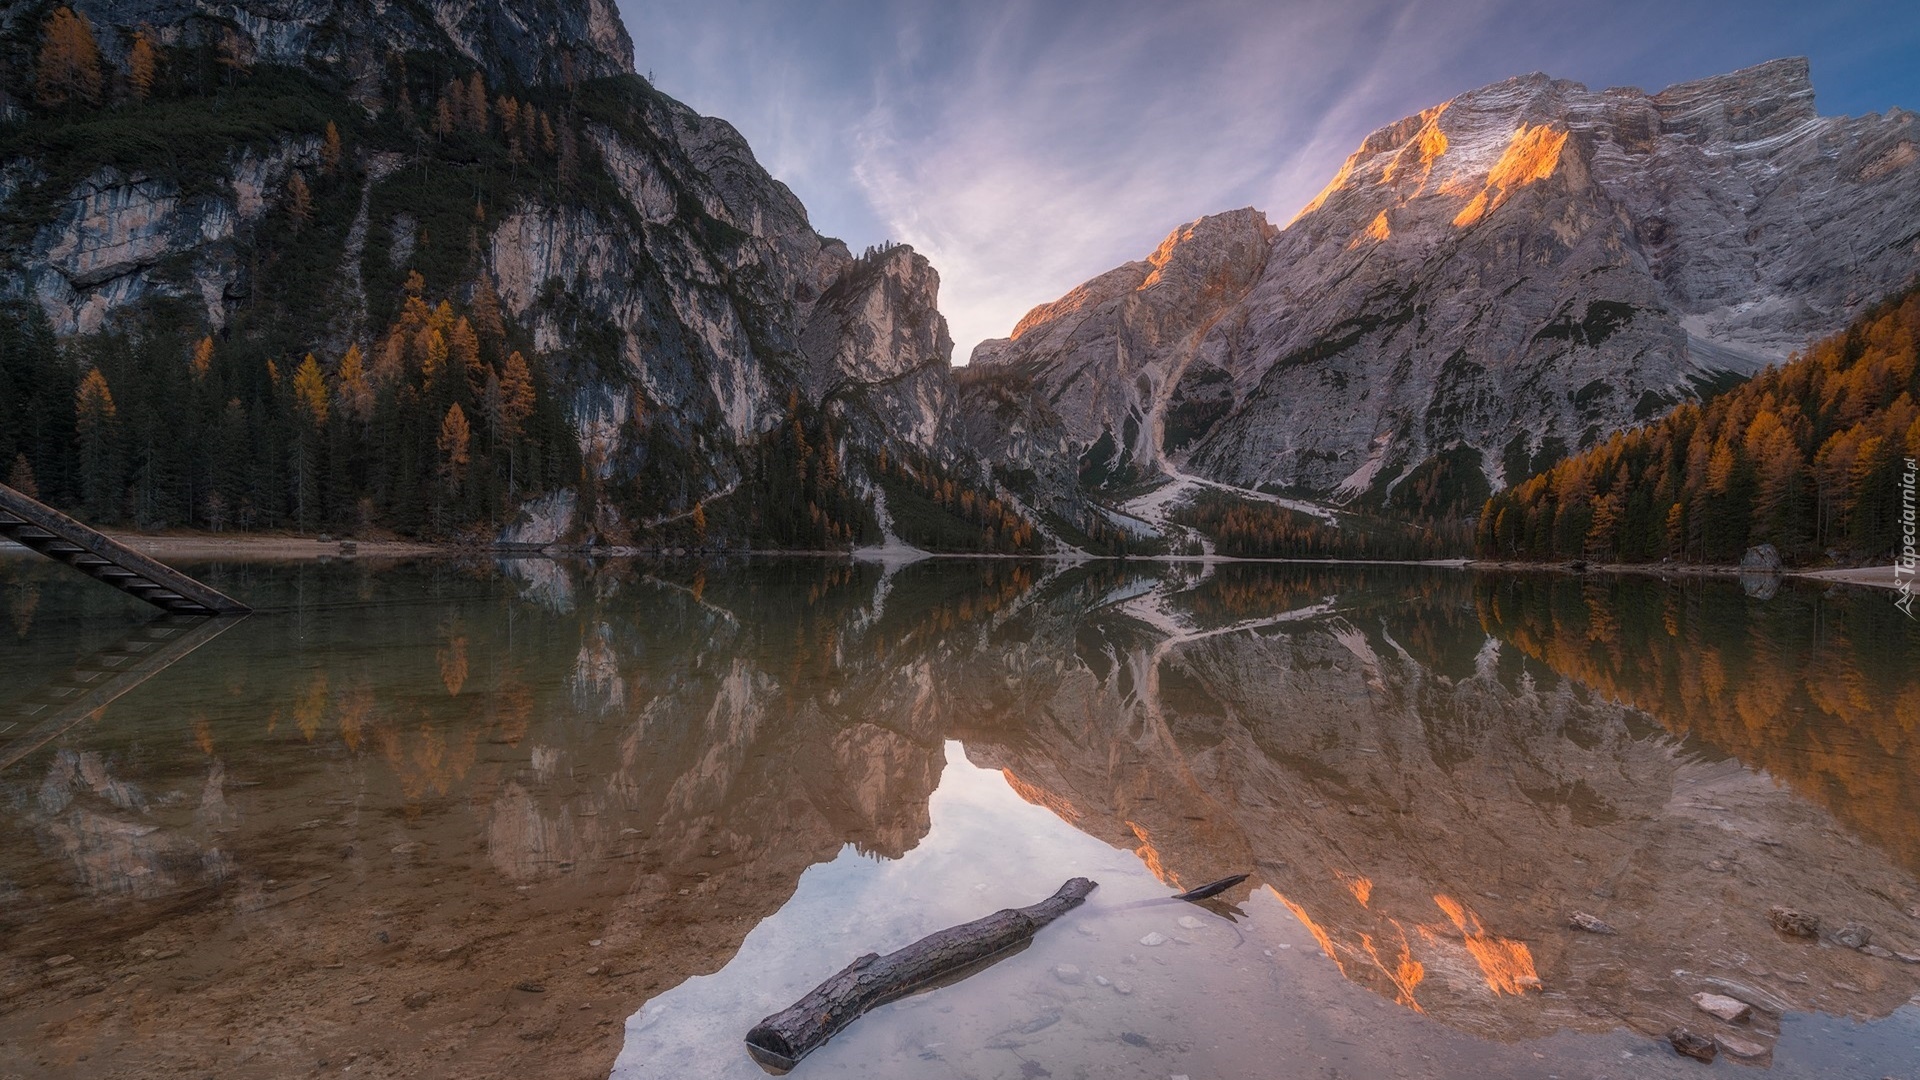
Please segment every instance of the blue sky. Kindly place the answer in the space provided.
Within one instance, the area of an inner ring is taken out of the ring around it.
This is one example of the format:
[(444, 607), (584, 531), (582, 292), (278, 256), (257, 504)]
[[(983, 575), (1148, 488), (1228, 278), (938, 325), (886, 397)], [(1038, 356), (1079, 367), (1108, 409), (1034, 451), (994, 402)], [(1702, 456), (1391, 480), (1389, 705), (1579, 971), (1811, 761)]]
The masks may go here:
[(1653, 89), (1787, 55), (1809, 55), (1820, 112), (1853, 114), (1920, 105), (1920, 0), (1824, 3), (1714, 0), (1631, 0), (1615, 3), (1544, 0), (1345, 0), (1339, 3), (1232, 0), (894, 0), (618, 0), (636, 47), (636, 67), (667, 93), (739, 127), (763, 164), (803, 199), (817, 229), (859, 248), (888, 239), (909, 242), (934, 262), (962, 364), (978, 339), (1005, 335), (1026, 310), (1117, 264), (1146, 255), (1172, 227), (1205, 214), (1252, 204), (1284, 224), (1328, 179), (1370, 130), (1475, 87), (1537, 70), (1597, 87), (1630, 85)]

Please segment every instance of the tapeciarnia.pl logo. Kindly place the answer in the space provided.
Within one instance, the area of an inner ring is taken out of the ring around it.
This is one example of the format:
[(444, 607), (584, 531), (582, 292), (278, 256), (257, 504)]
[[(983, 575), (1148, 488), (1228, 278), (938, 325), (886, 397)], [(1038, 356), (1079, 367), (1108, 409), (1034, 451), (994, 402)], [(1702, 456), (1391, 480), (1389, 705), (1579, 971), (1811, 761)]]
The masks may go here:
[(1916, 475), (1920, 473), (1920, 459), (1906, 458), (1902, 478), (1901, 547), (1893, 567), (1897, 591), (1896, 606), (1911, 618), (1916, 618), (1912, 607), (1916, 598), (1914, 577), (1920, 560), (1916, 542), (1917, 529), (1916, 520)]

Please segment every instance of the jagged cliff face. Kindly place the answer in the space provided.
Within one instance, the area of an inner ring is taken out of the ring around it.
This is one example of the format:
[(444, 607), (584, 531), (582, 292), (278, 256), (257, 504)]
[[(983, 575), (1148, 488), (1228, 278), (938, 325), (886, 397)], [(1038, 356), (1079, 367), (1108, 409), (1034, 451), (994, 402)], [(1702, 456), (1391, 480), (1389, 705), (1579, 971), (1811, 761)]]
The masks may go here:
[[(598, 498), (550, 500), (548, 520), (522, 523), (516, 534), (623, 539), (740, 486), (752, 444), (803, 406), (829, 417), (849, 479), (862, 483), (864, 451), (913, 449), (936, 461), (952, 460), (950, 338), (937, 308), (938, 274), (908, 247), (890, 247), (856, 259), (841, 242), (817, 234), (793, 192), (765, 172), (737, 130), (660, 94), (632, 74), (632, 46), (609, 0), (530, 5), (512, 0), (445, 0), (427, 5), (319, 4), (304, 0), (218, 5), (107, 1), (78, 4), (112, 65), (144, 26), (165, 46), (237, 55), (258, 71), (275, 64), (307, 77), (324, 111), (368, 110), (365, 138), (347, 140), (359, 205), (321, 290), (303, 302), (333, 312), (320, 339), (299, 343), (331, 364), (353, 343), (374, 356), (380, 293), (430, 243), (448, 246), (473, 227), (470, 281), (429, 280), (428, 288), (458, 302), (489, 280), (509, 321), (532, 338), (575, 425)], [(0, 297), (34, 300), (63, 337), (131, 329), (157, 303), (185, 309), (218, 335), (257, 291), (259, 271), (287, 258), (274, 239), (293, 175), (319, 176), (324, 148), (316, 129), (239, 140), (187, 177), (101, 164), (69, 187), (29, 154), (0, 162), (0, 209), (14, 228), (0, 271)], [(452, 236), (428, 232), (413, 204), (423, 178), (464, 164), (431, 159), (432, 89), (476, 66), (493, 94), (549, 95), (544, 112), (578, 144), (578, 179), (524, 178), (527, 169), (554, 170), (555, 140), (548, 134), (545, 160), (521, 170), (511, 195), (489, 194)], [(395, 120), (409, 76), (423, 116)], [(416, 144), (381, 137), (378, 124), (418, 131)], [(622, 485), (643, 494), (648, 505), (611, 506)]]
[[(1065, 406), (1047, 438), (1081, 453), (1107, 431), (1138, 460), (1246, 486), (1272, 485), (1348, 497), (1390, 483), (1441, 451), (1469, 451), (1496, 487), (1540, 451), (1578, 447), (1681, 399), (1721, 372), (1749, 373), (1833, 329), (1920, 270), (1920, 119), (1902, 110), (1856, 118), (1818, 116), (1805, 60), (1783, 60), (1649, 95), (1629, 88), (1600, 91), (1534, 74), (1477, 90), (1372, 133), (1320, 195), (1275, 237), (1256, 279), (1210, 310), (1202, 340), (1165, 343), (1139, 356), (1127, 311), (1086, 301), (1135, 276), (1124, 267), (1029, 315), (1012, 341), (986, 343), (976, 354), (985, 384), (1018, 377)], [(1123, 408), (1073, 399), (1091, 369), (1115, 383), (1148, 371)], [(991, 434), (1016, 451), (1038, 439), (1013, 422)], [(1201, 235), (1234, 229), (1239, 212), (1182, 229)], [(1214, 265), (1223, 282), (1242, 281), (1247, 260), (1228, 257)], [(1159, 442), (1125, 438), (1126, 417)]]
[[(1205, 350), (1218, 350), (1216, 327), (1265, 270), (1275, 230), (1258, 210), (1244, 209), (1199, 220), (1174, 230), (1148, 259), (1124, 265), (1027, 314), (1009, 338), (983, 342), (973, 353), (973, 362), (989, 369), (997, 400), (975, 420), (976, 436), (1000, 442), (1004, 456), (1028, 464), (1088, 453), (1087, 471), (1154, 470), (1163, 444), (1183, 445), (1183, 415), (1168, 416), (1172, 393)], [(1026, 393), (1004, 393), (1014, 385)]]

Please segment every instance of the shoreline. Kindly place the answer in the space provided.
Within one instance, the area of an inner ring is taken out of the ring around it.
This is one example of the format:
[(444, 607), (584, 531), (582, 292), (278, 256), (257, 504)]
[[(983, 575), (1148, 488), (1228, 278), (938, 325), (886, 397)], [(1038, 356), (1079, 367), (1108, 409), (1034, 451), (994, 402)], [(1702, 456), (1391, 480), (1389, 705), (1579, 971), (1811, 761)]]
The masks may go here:
[[(323, 540), (318, 537), (286, 534), (152, 533), (105, 531), (108, 538), (155, 559), (191, 561), (237, 559), (256, 561), (302, 561), (335, 558), (399, 558), (459, 554), (474, 550), (468, 547), (409, 540), (336, 538)], [(0, 540), (0, 555), (29, 554), (27, 547)], [(353, 552), (343, 552), (343, 542), (354, 544)]]
[[(800, 557), (833, 558), (899, 564), (923, 561), (998, 559), (1055, 562), (1126, 561), (1175, 564), (1257, 564), (1405, 566), (1492, 572), (1535, 572), (1632, 574), (1654, 576), (1735, 578), (1756, 572), (1733, 565), (1596, 563), (1577, 570), (1570, 562), (1532, 562), (1461, 557), (1421, 560), (1314, 558), (1259, 558), (1217, 555), (1115, 556), (1059, 552), (1031, 554), (874, 549), (830, 550), (728, 549), (724, 550), (490, 546), (386, 538), (362, 539), (273, 534), (153, 533), (109, 532), (111, 538), (153, 558), (191, 561), (233, 559), (265, 561), (301, 561), (327, 559), (393, 559), (435, 557), (555, 558), (585, 557), (618, 558)], [(1895, 591), (1901, 586), (1893, 565), (1778, 570), (1779, 577)], [(24, 547), (0, 540), (0, 555), (27, 554)]]

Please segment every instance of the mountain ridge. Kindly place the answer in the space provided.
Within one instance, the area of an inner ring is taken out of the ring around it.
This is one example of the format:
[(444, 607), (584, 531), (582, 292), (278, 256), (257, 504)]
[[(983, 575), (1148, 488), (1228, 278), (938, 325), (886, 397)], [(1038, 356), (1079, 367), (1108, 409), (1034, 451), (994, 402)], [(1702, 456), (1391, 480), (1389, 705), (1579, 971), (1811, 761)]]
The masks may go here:
[[(1920, 170), (1914, 167), (1920, 123), (1904, 109), (1857, 118), (1818, 116), (1806, 60), (1791, 57), (1646, 93), (1629, 87), (1598, 91), (1535, 73), (1488, 85), (1374, 130), (1321, 192), (1275, 234), (1258, 279), (1213, 318), (1202, 340), (1173, 350), (1113, 347), (1133, 330), (1118, 310), (1063, 323), (1092, 282), (1023, 318), (1019, 336), (982, 343), (973, 388), (1016, 378), (1050, 401), (1099, 370), (1113, 392), (1068, 416), (1008, 415), (980, 437), (1004, 456), (1028, 463), (1042, 444), (1095, 460), (1109, 455), (1126, 475), (1142, 478), (1184, 472), (1241, 487), (1391, 503), (1395, 483), (1454, 454), (1478, 477), (1451, 509), (1472, 513), (1481, 497), (1570, 451), (1697, 395), (1698, 386), (1774, 363), (1912, 278), (1920, 257)], [(1217, 214), (1177, 228), (1175, 234), (1209, 231)]]

